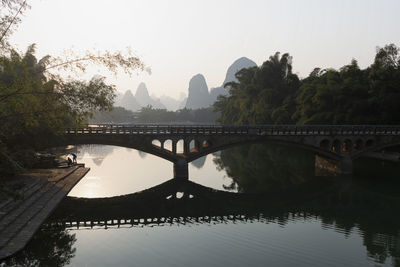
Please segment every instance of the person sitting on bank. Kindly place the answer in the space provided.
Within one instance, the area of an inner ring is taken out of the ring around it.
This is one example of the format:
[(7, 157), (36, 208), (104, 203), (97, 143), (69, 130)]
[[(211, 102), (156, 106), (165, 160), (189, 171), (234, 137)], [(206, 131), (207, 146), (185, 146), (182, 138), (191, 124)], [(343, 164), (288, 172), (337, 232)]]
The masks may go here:
[(77, 155), (73, 153), (71, 153), (71, 154), (73, 158), (73, 163), (76, 164), (77, 164)]

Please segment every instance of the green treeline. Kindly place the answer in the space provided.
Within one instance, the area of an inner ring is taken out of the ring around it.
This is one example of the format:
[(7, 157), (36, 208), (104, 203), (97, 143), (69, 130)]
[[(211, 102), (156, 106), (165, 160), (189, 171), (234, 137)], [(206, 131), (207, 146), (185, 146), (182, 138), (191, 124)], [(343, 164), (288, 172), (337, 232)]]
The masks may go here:
[(189, 123), (202, 124), (214, 124), (219, 117), (219, 113), (213, 111), (213, 108), (187, 109), (186, 108), (175, 111), (169, 111), (165, 109), (155, 109), (149, 106), (143, 108), (138, 112), (133, 112), (120, 107), (115, 107), (110, 111), (104, 111), (95, 113), (94, 117), (90, 121), (91, 124), (109, 123), (149, 123), (172, 124), (178, 124), (180, 123), (185, 124)]
[(221, 113), (219, 122), (225, 124), (400, 124), (400, 57), (399, 48), (393, 44), (378, 49), (373, 63), (365, 69), (360, 69), (356, 60), (338, 70), (315, 68), (308, 77), (301, 79), (292, 72), (292, 58), (288, 53), (281, 56), (278, 52), (260, 66), (241, 70), (236, 75), (238, 81), (227, 84), (230, 88), (230, 96), (220, 96), (214, 106), (216, 111)]
[(140, 123), (203, 123), (214, 124), (220, 114), (214, 112), (212, 108), (188, 109), (185, 108), (180, 110), (175, 111), (168, 111), (164, 109), (154, 109), (150, 107), (143, 107), (140, 111), (134, 121)]
[(113, 109), (109, 111), (99, 111), (94, 114), (92, 118), (90, 118), (89, 123), (91, 124), (112, 123), (117, 123), (115, 124), (124, 123), (132, 123), (133, 120), (135, 116), (134, 112), (133, 112), (122, 107), (113, 107)]

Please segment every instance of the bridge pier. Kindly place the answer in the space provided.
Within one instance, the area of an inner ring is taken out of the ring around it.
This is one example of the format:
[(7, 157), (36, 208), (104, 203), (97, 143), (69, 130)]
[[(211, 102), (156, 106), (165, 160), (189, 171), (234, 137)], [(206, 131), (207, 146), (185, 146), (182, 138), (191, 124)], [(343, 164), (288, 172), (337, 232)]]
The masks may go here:
[(174, 164), (173, 169), (174, 175), (174, 179), (183, 179), (188, 180), (189, 174), (188, 168), (188, 164), (185, 159), (180, 159), (175, 163)]
[(176, 149), (177, 143), (176, 141), (172, 141), (172, 154), (175, 155), (176, 155), (176, 151), (177, 153)]
[(190, 143), (186, 140), (184, 140), (184, 154), (187, 155), (189, 154), (190, 148)]

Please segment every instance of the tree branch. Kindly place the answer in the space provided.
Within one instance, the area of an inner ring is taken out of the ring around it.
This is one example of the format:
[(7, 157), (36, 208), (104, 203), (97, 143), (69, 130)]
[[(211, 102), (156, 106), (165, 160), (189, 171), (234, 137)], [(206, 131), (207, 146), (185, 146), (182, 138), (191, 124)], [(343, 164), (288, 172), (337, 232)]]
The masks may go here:
[(17, 17), (21, 12), (23, 7), (25, 6), (26, 2), (26, 0), (24, 0), (24, 1), (21, 5), (17, 12), (14, 16), (13, 18), (7, 27), (3, 32), (0, 38), (0, 43), (1, 43), (3, 39), (6, 35), (12, 25), (15, 21)]
[(20, 92), (18, 91), (13, 93), (0, 95), (0, 102), (6, 100), (8, 98), (19, 95), (48, 95), (53, 94), (55, 95), (59, 93), (55, 92), (37, 92), (33, 91), (27, 92)]

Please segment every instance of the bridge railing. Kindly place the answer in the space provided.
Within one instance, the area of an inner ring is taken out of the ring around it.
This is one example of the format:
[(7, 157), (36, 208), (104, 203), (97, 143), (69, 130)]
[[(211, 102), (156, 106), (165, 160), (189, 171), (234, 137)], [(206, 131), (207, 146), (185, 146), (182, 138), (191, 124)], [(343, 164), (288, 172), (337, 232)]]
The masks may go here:
[(140, 125), (97, 125), (84, 128), (69, 128), (64, 132), (67, 134), (127, 134), (137, 135), (135, 134), (156, 135), (169, 134), (212, 135), (216, 134), (233, 135), (240, 135), (244, 134), (249, 135), (325, 135), (329, 136), (342, 135), (400, 135), (400, 126), (386, 126), (364, 125), (156, 125), (142, 124)]

